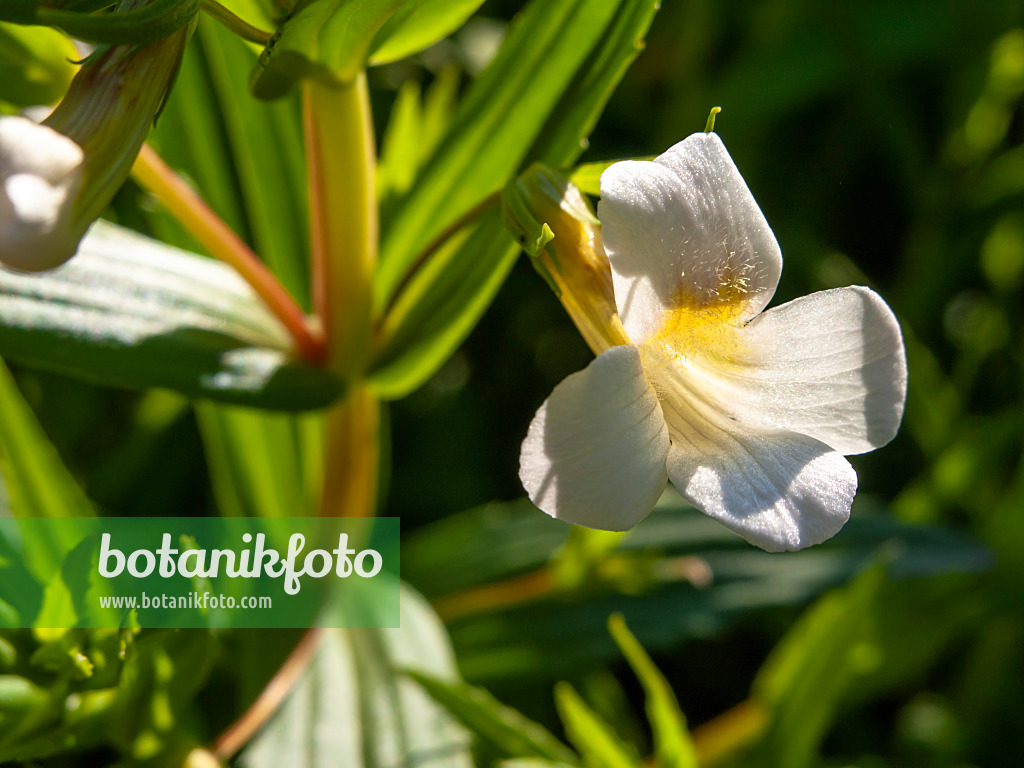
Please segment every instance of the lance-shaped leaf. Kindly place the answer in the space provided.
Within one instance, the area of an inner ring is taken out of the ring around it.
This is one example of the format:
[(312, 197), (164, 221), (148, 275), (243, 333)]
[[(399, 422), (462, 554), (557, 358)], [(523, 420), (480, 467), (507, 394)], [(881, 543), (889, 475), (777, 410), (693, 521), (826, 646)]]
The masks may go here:
[(168, 388), (189, 396), (254, 406), (266, 409), (294, 411), (324, 407), (339, 395), (342, 384), (325, 372), (294, 360), (285, 331), (244, 281), (233, 270), (221, 264), (175, 249), (100, 221), (85, 238), (75, 259), (53, 272), (29, 276), (0, 271), (0, 353), (10, 360), (122, 388)]
[(578, 764), (578, 759), (574, 753), (542, 726), (513, 709), (502, 704), (482, 688), (467, 685), (463, 683), (451, 684), (417, 672), (409, 672), (410, 676), (420, 684), (433, 699), (443, 706), (480, 739), (503, 755), (511, 757), (538, 758), (565, 764)]
[(470, 210), (496, 192), (532, 157), (559, 167), (571, 164), (581, 151), (612, 90), (639, 51), (658, 4), (652, 0), (547, 0), (530, 4), (513, 23), (496, 58), (470, 90), (454, 116), (449, 130), (386, 229), (376, 287), (383, 345), (374, 378), (383, 397), (401, 397), (416, 388), (440, 366), (474, 326), (497, 293), (518, 251), (496, 216), (486, 214), (432, 254), (421, 269), (419, 261), (431, 242)]
[[(16, 596), (9, 605), (0, 598), (0, 610), (13, 608), (21, 611), (44, 602), (42, 596), (45, 592), (46, 626), (60, 627), (74, 625), (74, 615), (71, 609), (72, 591), (61, 577), (60, 570), (66, 554), (85, 533), (82, 518), (94, 515), (92, 506), (63, 463), (56, 449), (50, 442), (29, 405), (24, 399), (6, 366), (0, 361), (0, 480), (5, 484), (9, 500), (9, 509), (0, 511), (18, 517), (39, 517), (64, 518), (61, 525), (31, 529), (20, 534), (17, 541), (8, 541), (0, 531), (0, 581), (7, 587), (6, 594)], [(0, 626), (6, 625), (5, 617), (0, 616)]]
[(685, 717), (669, 684), (628, 628), (621, 614), (614, 614), (609, 620), (609, 630), (622, 653), (638, 678), (645, 692), (647, 716), (650, 722), (655, 744), (655, 758), (659, 768), (698, 768), (696, 751), (688, 730)]
[(555, 696), (556, 704), (568, 738), (580, 753), (586, 764), (595, 768), (639, 768), (642, 763), (632, 747), (623, 742), (611, 726), (589, 707), (569, 683), (562, 682), (555, 686)]

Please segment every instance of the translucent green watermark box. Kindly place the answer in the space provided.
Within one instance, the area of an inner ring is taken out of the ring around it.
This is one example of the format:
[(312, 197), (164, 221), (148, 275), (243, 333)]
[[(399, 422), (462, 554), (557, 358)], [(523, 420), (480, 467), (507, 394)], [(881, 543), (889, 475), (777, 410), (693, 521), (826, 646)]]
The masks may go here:
[(123, 518), (101, 517), (78, 518), (0, 517), (0, 628), (142, 628), (399, 627), (399, 520), (395, 518), (355, 519), (321, 518)]

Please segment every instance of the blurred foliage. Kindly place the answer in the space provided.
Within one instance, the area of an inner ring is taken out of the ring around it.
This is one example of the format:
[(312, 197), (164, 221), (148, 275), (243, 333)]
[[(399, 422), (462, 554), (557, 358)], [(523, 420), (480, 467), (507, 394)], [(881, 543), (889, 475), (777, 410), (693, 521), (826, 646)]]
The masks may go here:
[[(479, 735), (476, 756), (518, 766), (626, 759), (664, 753), (667, 737), (643, 716), (646, 691), (661, 713), (685, 712), (700, 766), (1016, 766), (1024, 744), (1024, 432), (1024, 6), (1015, 0), (985, 2), (906, 0), (665, 0), (639, 57), (613, 95), (578, 162), (652, 155), (702, 127), (710, 105), (724, 107), (716, 126), (771, 223), (787, 260), (776, 302), (853, 282), (875, 286), (901, 318), (909, 353), (910, 393), (903, 430), (890, 447), (853, 459), (862, 487), (850, 526), (830, 543), (790, 556), (755, 552), (669, 495), (650, 520), (624, 539), (572, 534), (519, 500), (518, 449), (532, 414), (558, 380), (587, 364), (590, 354), (547, 287), (521, 258), (470, 337), (419, 390), (389, 407), (390, 455), (384, 510), (404, 521), (404, 577), (445, 617), (465, 683), (435, 697)], [(17, 453), (45, 433), (96, 509), (107, 514), (275, 514), (309, 508), (321, 447), (317, 417), (272, 416), (231, 406), (191, 403), (163, 390), (131, 394), (16, 366), (17, 386), (39, 424), (4, 393), (2, 463), (54, 461), (54, 455)], [(256, 695), (296, 639), (283, 631), (222, 638), (181, 632), (159, 653), (134, 636), (60, 639), (59, 652), (25, 634), (0, 640), (0, 759), (46, 754), (56, 744), (87, 750), (53, 765), (95, 765), (129, 753), (143, 759), (170, 738), (181, 751), (213, 740)], [(245, 92), (254, 54), (222, 30), (203, 22), (152, 139), (162, 153), (266, 260), (303, 304), (307, 302), (306, 183), (296, 101), (255, 102)], [(373, 68), (370, 78), (382, 163), (381, 201), (386, 227), (430, 154), (521, 3), (512, 0), (491, 0), (453, 37), (414, 57)], [(116, 198), (112, 219), (193, 251), (195, 244), (130, 183)], [(620, 652), (604, 627), (611, 612), (621, 612), (675, 694), (670, 698), (632, 645)], [(615, 745), (600, 756), (584, 754), (598, 738)], [(418, 135), (422, 155), (409, 161), (409, 135)], [(11, 484), (0, 507), (30, 491)], [(37, 752), (4, 752), (15, 739)], [(330, 693), (309, 683), (298, 696)], [(642, 680), (628, 674), (623, 651)]]

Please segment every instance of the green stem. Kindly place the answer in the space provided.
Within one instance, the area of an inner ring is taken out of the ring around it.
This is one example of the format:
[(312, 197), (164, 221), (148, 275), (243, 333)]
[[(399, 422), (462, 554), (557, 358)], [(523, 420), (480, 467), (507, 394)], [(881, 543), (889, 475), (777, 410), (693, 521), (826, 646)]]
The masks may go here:
[(346, 380), (358, 380), (369, 362), (371, 329), (372, 283), (378, 251), (378, 225), (375, 186), (376, 155), (365, 72), (349, 83), (336, 87), (309, 80), (304, 83), (304, 115), (310, 183), (312, 268), (314, 305), (324, 327), (328, 350), (327, 366)]
[(206, 13), (242, 39), (265, 47), (271, 38), (271, 34), (248, 23), (214, 0), (202, 0), (202, 11)]

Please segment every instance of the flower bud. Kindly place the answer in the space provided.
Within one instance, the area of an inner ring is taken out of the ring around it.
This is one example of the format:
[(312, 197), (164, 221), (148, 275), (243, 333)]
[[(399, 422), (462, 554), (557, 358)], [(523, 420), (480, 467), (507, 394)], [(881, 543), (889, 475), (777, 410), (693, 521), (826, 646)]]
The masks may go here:
[(76, 249), (79, 237), (71, 225), (73, 202), (81, 187), (84, 154), (81, 148), (72, 140), (48, 127), (39, 125), (24, 117), (1, 117), (0, 122), (0, 263), (17, 270), (32, 271), (51, 268), (65, 262)]
[(0, 199), (0, 263), (22, 271), (40, 271), (53, 268), (70, 259), (89, 226), (103, 212), (126, 178), (177, 73), (187, 42), (195, 23), (144, 47), (121, 45), (102, 48), (89, 57), (75, 77), (65, 97), (42, 125), (34, 125), (22, 118), (3, 118), (0, 133), (0, 177), (4, 186)]
[(583, 337), (596, 355), (611, 347), (631, 343), (624, 331), (616, 308), (610, 265), (602, 243), (600, 224), (583, 195), (569, 180), (541, 164), (536, 164), (507, 185), (503, 193), (503, 212), (506, 225), (529, 256), (535, 268), (553, 289)]

